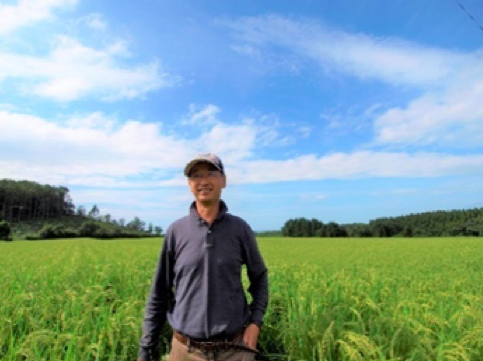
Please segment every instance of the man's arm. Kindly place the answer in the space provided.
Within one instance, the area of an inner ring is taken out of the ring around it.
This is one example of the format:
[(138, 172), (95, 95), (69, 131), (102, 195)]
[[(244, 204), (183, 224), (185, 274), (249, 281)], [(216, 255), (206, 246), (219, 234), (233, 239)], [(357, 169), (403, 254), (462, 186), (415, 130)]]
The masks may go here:
[(143, 335), (140, 341), (140, 348), (139, 361), (149, 361), (158, 360), (160, 356), (158, 346), (160, 333), (165, 322), (167, 312), (173, 297), (172, 291), (173, 269), (173, 259), (169, 244), (171, 240), (168, 229), (164, 242), (156, 271), (154, 275), (151, 288), (148, 299), (146, 304), (143, 327)]
[(252, 303), (249, 305), (250, 313), (249, 323), (256, 324), (260, 330), (263, 323), (263, 318), (265, 314), (268, 303), (269, 296), (268, 293), (268, 272), (257, 243), (254, 233), (247, 224), (246, 236), (245, 261), (247, 268), (247, 272), (250, 283), (248, 290), (252, 297)]

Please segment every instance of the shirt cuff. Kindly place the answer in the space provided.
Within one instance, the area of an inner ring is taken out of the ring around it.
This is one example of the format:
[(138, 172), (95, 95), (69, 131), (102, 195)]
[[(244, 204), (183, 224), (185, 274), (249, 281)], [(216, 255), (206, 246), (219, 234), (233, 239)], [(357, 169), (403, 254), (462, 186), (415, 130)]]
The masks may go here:
[(249, 324), (254, 324), (258, 326), (260, 330), (262, 328), (263, 322), (262, 320), (251, 320), (250, 319)]
[(141, 348), (138, 358), (138, 360), (143, 361), (158, 361), (159, 359), (159, 352), (158, 352), (155, 350)]

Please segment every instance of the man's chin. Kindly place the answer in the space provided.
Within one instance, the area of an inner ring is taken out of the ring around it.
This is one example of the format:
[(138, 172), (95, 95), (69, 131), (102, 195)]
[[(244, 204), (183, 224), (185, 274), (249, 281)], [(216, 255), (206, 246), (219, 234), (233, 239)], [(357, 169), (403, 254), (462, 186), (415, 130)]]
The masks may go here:
[(200, 196), (196, 198), (197, 201), (203, 204), (213, 204), (217, 202), (220, 200), (215, 197), (206, 197)]

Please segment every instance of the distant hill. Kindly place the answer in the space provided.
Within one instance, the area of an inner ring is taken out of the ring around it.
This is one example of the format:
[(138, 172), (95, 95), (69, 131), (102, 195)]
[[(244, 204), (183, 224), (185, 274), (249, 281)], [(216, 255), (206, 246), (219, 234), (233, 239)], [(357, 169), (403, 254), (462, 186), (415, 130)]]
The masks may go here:
[(405, 215), (396, 217), (378, 218), (367, 223), (338, 224), (334, 222), (324, 223), (320, 220), (314, 219), (297, 218), (286, 221), (282, 229), (283, 236), (292, 237), (433, 237), (456, 236), (464, 236), (483, 237), (483, 208), (476, 208), (472, 209), (443, 211), (435, 211)]
[(161, 227), (154, 227), (150, 224), (146, 225), (138, 216), (126, 223), (124, 219), (115, 220), (108, 214), (102, 215), (95, 204), (88, 213), (83, 205), (76, 208), (70, 196), (68, 187), (45, 185), (29, 181), (18, 181), (6, 179), (0, 179), (0, 222), (7, 222), (14, 239), (44, 239), (78, 237), (116, 238), (121, 237), (138, 237), (161, 236), (162, 232)]
[(45, 220), (32, 220), (10, 223), (12, 230), (12, 232), (15, 238), (22, 238), (26, 235), (32, 235), (37, 234), (43, 229), (46, 224), (49, 224), (53, 226), (59, 226), (61, 225), (67, 228), (78, 230), (81, 226), (86, 220), (85, 218), (80, 216), (73, 215), (71, 216), (62, 216)]
[(93, 219), (86, 216), (71, 215), (67, 216), (56, 217), (43, 220), (34, 220), (11, 223), (12, 235), (13, 239), (21, 239), (34, 240), (64, 238), (86, 237), (90, 237), (102, 239), (123, 238), (131, 238), (152, 237), (161, 236), (161, 230), (157, 233), (149, 232), (143, 229), (139, 229), (125, 226), (124, 227), (97, 219)]

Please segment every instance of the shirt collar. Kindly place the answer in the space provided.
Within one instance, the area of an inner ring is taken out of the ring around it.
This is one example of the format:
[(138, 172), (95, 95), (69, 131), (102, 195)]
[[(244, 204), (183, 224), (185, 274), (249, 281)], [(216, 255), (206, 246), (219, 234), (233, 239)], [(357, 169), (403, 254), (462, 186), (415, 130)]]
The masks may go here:
[[(219, 200), (219, 211), (215, 221), (219, 221), (222, 220), (228, 211), (228, 209), (226, 204), (223, 200)], [(194, 200), (190, 206), (190, 215), (191, 217), (199, 222), (204, 220), (199, 216), (199, 215), (196, 208), (196, 203)]]

